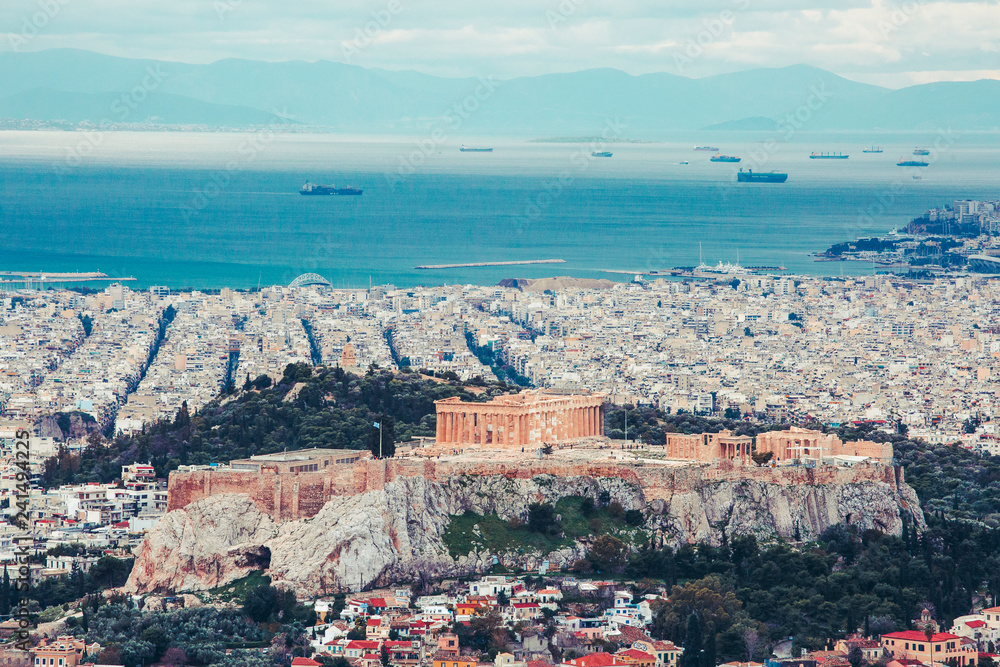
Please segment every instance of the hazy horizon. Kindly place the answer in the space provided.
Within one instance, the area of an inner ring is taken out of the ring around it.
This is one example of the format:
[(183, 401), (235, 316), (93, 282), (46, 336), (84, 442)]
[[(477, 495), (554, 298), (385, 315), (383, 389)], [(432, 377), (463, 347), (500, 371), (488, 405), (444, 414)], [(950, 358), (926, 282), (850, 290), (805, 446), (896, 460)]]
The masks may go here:
[(66, 0), (14, 0), (6, 13), (0, 52), (77, 48), (113, 56), (205, 64), (231, 58), (269, 62), (332, 61), (396, 71), (408, 70), (445, 77), (488, 76), (504, 79), (609, 67), (633, 75), (663, 72), (697, 79), (758, 68), (781, 68), (799, 64), (817, 67), (853, 81), (896, 89), (919, 83), (1000, 79), (1000, 15), (995, 2), (985, 0), (892, 2), (855, 0), (845, 3), (811, 0), (806, 7), (783, 0), (723, 0), (692, 7), (680, 2), (589, 0), (512, 1), (499, 6), (470, 7), (443, 1), (378, 0), (339, 7), (316, 1), (284, 6), (257, 0), (217, 0), (212, 3), (180, 2), (158, 7), (152, 17), (146, 7), (110, 0), (95, 8)]

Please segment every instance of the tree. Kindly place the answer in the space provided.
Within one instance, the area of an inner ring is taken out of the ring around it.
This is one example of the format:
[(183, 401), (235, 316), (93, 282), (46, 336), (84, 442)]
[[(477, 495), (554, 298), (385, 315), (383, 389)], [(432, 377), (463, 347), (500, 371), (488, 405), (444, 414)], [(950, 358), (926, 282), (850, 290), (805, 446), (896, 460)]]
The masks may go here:
[(934, 664), (933, 657), (934, 650), (933, 639), (935, 632), (934, 623), (928, 622), (923, 625), (922, 630), (929, 644), (930, 656), (930, 662), (932, 666)]
[(506, 607), (509, 603), (509, 598), (505, 590), (501, 589), (497, 594), (496, 599), (497, 606), (502, 607)]
[(709, 575), (700, 579), (673, 586), (668, 600), (662, 604), (654, 620), (654, 628), (662, 635), (675, 641), (679, 639), (681, 624), (692, 614), (696, 614), (704, 627), (710, 623), (715, 632), (722, 632), (731, 627), (742, 607), (742, 603), (736, 595), (732, 586), (717, 575)]
[(617, 573), (623, 572), (629, 553), (628, 547), (620, 540), (610, 535), (605, 534), (596, 538), (588, 553), (588, 558), (599, 570)]
[(284, 618), (289, 616), (294, 609), (296, 602), (294, 593), (289, 590), (280, 590), (266, 582), (264, 582), (247, 592), (244, 598), (243, 607), (244, 613), (258, 623), (263, 623), (275, 618)]
[(381, 649), (380, 660), (382, 667), (390, 667), (390, 655), (387, 647), (384, 643)]
[(760, 640), (760, 635), (756, 629), (747, 627), (743, 630), (742, 637), (747, 655), (748, 662), (752, 662), (754, 660)]
[(697, 613), (693, 612), (687, 617), (687, 625), (683, 644), (684, 652), (682, 653), (678, 662), (678, 667), (701, 667), (703, 648), (703, 643), (701, 623)]
[(174, 646), (166, 649), (160, 661), (163, 666), (181, 667), (187, 664), (188, 659), (186, 653), (182, 648)]
[(529, 507), (527, 527), (533, 532), (541, 534), (551, 534), (553, 531), (558, 532), (556, 525), (556, 516), (554, 506), (548, 503), (532, 503)]
[(640, 510), (633, 510), (626, 510), (624, 514), (624, 519), (626, 523), (632, 526), (639, 526), (643, 524), (645, 520)]
[(588, 518), (592, 516), (596, 509), (594, 500), (590, 497), (584, 497), (580, 504), (580, 511), (581, 515)]
[(852, 667), (861, 667), (864, 661), (864, 656), (862, 651), (859, 646), (856, 645), (848, 652), (847, 659), (851, 666)]
[(751, 454), (752, 460), (759, 466), (765, 465), (771, 461), (773, 457), (773, 452), (755, 452)]
[(104, 664), (122, 664), (122, 657), (120, 652), (116, 646), (109, 646), (102, 649), (98, 658), (99, 663)]

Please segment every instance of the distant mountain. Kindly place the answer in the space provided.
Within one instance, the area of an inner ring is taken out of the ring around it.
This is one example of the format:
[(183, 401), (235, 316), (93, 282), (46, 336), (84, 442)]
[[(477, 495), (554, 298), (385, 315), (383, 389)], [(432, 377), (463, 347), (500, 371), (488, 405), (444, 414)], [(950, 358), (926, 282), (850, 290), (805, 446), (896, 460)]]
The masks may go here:
[(214, 127), (245, 127), (289, 122), (272, 114), (254, 108), (209, 103), (173, 94), (153, 92), (143, 97), (141, 103), (126, 93), (85, 93), (60, 91), (44, 88), (36, 88), (0, 99), (0, 118), (29, 119), (47, 121), (61, 120), (76, 123), (87, 121), (98, 123), (148, 123), (178, 125), (204, 125)]
[(705, 130), (728, 131), (771, 131), (779, 129), (779, 123), (773, 119), (759, 116), (747, 118), (715, 124), (701, 128)]
[(752, 70), (696, 80), (664, 73), (633, 76), (610, 68), (503, 80), (435, 77), (415, 72), (372, 69), (332, 62), (265, 62), (229, 59), (205, 65), (121, 58), (74, 50), (50, 50), (38, 52), (0, 54), (0, 117), (23, 119), (100, 119), (107, 115), (104, 102), (122, 93), (142, 97), (129, 118), (213, 119), (218, 125), (243, 126), (268, 122), (275, 114), (342, 132), (423, 134), (438, 126), (452, 139), (473, 134), (506, 134), (524, 136), (612, 136), (654, 138), (673, 130), (761, 130), (794, 125), (806, 130), (983, 130), (1000, 128), (1000, 82), (992, 80), (920, 85), (896, 91), (851, 81), (819, 69), (805, 66)]

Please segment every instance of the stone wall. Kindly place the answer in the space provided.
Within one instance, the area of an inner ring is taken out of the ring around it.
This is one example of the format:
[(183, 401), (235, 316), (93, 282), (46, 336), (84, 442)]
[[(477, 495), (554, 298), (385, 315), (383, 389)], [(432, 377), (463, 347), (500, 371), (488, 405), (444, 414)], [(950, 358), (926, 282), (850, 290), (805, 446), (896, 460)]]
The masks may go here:
[(342, 466), (326, 471), (294, 474), (217, 471), (172, 472), (169, 479), (168, 511), (182, 509), (199, 500), (222, 494), (247, 494), (257, 508), (273, 520), (281, 522), (314, 517), (330, 499), (383, 490), (386, 485), (400, 478), (422, 478), (429, 482), (444, 483), (459, 476), (496, 476), (524, 480), (546, 475), (557, 477), (618, 478), (640, 490), (647, 501), (670, 500), (675, 494), (696, 491), (711, 483), (749, 481), (785, 486), (845, 485), (866, 482), (888, 483), (898, 490), (904, 483), (902, 468), (877, 464), (868, 464), (847, 468), (820, 465), (814, 468), (797, 466), (755, 467), (724, 461), (711, 465), (674, 466), (651, 463), (594, 462), (587, 464), (563, 462), (556, 460), (532, 460), (513, 463), (493, 462), (486, 460), (450, 460), (440, 461), (409, 459), (372, 460), (363, 458), (351, 466)]

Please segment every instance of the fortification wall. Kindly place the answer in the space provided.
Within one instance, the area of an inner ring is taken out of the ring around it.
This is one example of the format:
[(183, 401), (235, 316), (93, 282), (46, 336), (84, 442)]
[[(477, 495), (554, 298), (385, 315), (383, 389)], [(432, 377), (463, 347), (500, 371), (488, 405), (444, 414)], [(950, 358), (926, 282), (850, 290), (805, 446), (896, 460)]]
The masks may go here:
[(375, 460), (363, 459), (351, 465), (318, 472), (281, 474), (232, 471), (214, 471), (172, 472), (169, 479), (168, 494), (168, 511), (179, 509), (199, 500), (218, 494), (247, 494), (258, 508), (276, 521), (287, 521), (315, 516), (329, 499), (383, 489), (386, 483), (400, 477), (423, 477), (429, 481), (443, 483), (456, 476), (502, 476), (514, 479), (529, 479), (541, 475), (551, 475), (564, 478), (579, 476), (595, 478), (616, 477), (640, 488), (647, 502), (655, 500), (669, 500), (676, 493), (694, 491), (712, 483), (750, 480), (782, 486), (820, 485), (841, 485), (869, 481), (888, 483), (898, 489), (904, 482), (902, 468), (877, 464), (870, 464), (847, 468), (824, 466), (809, 468), (796, 466), (762, 467), (747, 467), (724, 461), (711, 465), (697, 464), (685, 466), (609, 462), (565, 463), (555, 460), (536, 460), (513, 463), (467, 460), (449, 460), (441, 461), (406, 459)]

